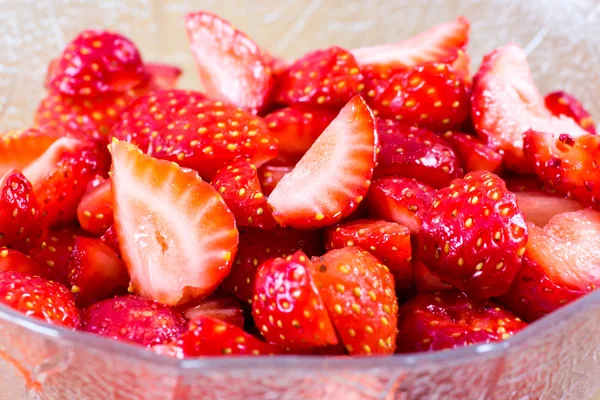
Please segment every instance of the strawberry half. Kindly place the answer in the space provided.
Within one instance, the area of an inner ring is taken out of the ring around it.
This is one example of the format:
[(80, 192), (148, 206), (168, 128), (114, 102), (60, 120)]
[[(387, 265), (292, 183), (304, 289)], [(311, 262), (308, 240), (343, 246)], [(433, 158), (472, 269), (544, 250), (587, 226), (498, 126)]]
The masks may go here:
[(461, 132), (452, 131), (448, 131), (443, 134), (443, 138), (451, 145), (461, 162), (463, 167), (466, 172), (486, 170), (490, 172), (497, 173), (501, 171), (503, 159), (502, 155), (487, 145), (477, 138)]
[(67, 264), (77, 237), (85, 233), (78, 228), (74, 227), (66, 227), (59, 229), (50, 229), (44, 236), (41, 242), (29, 252), (30, 257), (35, 261), (41, 265), (48, 268), (48, 279), (70, 286), (68, 279), (69, 271)]
[(435, 292), (449, 290), (455, 289), (451, 285), (442, 281), (437, 275), (433, 274), (425, 264), (419, 260), (413, 260), (413, 269), (415, 284), (418, 292)]
[(378, 144), (374, 118), (369, 108), (360, 96), (356, 96), (345, 106), (297, 164), (293, 171), (282, 178), (269, 197), (269, 203), (273, 208), (273, 216), (280, 225), (303, 229), (313, 229), (330, 225), (340, 221), (355, 210), (366, 194), (373, 174)]
[(154, 89), (162, 89), (166, 90), (175, 88), (180, 77), (183, 71), (178, 67), (173, 65), (160, 63), (145, 63), (145, 70), (150, 76), (150, 87)]
[(258, 178), (264, 194), (269, 196), (283, 177), (294, 169), (296, 163), (286, 160), (282, 160), (279, 158), (270, 161), (257, 169)]
[(40, 156), (57, 140), (61, 137), (61, 133), (51, 129), (35, 128), (31, 128), (21, 131), (12, 131), (0, 134), (0, 174), (3, 175), (12, 169), (21, 171)]
[(563, 115), (576, 121), (580, 126), (591, 134), (596, 134), (596, 125), (588, 112), (578, 100), (572, 95), (563, 91), (558, 91), (547, 94), (544, 99), (545, 106), (554, 116), (559, 117)]
[(220, 320), (229, 324), (244, 329), (244, 315), (240, 300), (233, 296), (229, 295), (213, 295), (194, 306), (187, 308), (183, 311), (184, 316), (190, 321), (201, 319), (205, 317), (209, 317)]
[(397, 344), (398, 351), (402, 353), (429, 351), (456, 348), (481, 343), (488, 343), (507, 339), (528, 325), (502, 306), (490, 301), (482, 302), (475, 302), (456, 290), (432, 293), (422, 293), (400, 307), (398, 322), (399, 330)]
[(135, 146), (115, 139), (111, 146), (113, 164), (112, 171), (113, 209), (116, 229), (122, 256), (130, 275), (132, 289), (143, 296), (171, 305), (180, 304), (209, 295), (228, 274), (237, 249), (238, 235), (233, 215), (217, 192), (193, 171), (180, 168), (177, 164), (159, 160), (143, 154)]
[(0, 250), (0, 271), (18, 272), (23, 274), (34, 275), (46, 278), (48, 277), (48, 266), (42, 265), (33, 260), (30, 256), (24, 254), (19, 251), (2, 247)]
[(98, 185), (92, 188), (88, 189), (81, 199), (77, 208), (77, 214), (78, 220), (82, 228), (87, 231), (94, 234), (103, 234), (113, 223), (112, 200), (112, 194), (111, 183), (109, 178), (101, 181)]
[(467, 173), (464, 179), (457, 179), (448, 187), (438, 191), (433, 206), (422, 216), (422, 226), (418, 236), (418, 246), (419, 258), (438, 276), (474, 298), (484, 299), (504, 294), (508, 290), (520, 267), (527, 240), (527, 228), (523, 212), (518, 208), (515, 196), (506, 189), (504, 181), (495, 175), (485, 171)]

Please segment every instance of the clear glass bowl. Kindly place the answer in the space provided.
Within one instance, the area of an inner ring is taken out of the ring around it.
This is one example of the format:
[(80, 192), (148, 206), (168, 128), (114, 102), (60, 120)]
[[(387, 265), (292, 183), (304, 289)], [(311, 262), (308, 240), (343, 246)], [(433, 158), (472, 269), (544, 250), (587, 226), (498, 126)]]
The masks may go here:
[[(600, 290), (544, 318), (508, 341), (438, 353), (380, 358), (334, 358), (300, 357), (192, 359), (180, 361), (153, 354), (145, 349), (47, 325), (0, 307), (0, 399), (99, 399), (373, 399), (591, 399), (600, 387)], [(195, 70), (183, 26), (182, 14), (190, 10), (209, 9), (222, 15), (274, 52), (290, 58), (314, 48), (335, 44), (352, 47), (397, 41), (433, 25), (465, 14), (472, 22), (471, 52), (475, 67), (483, 54), (497, 46), (514, 40), (526, 49), (537, 82), (542, 92), (564, 88), (581, 98), (593, 115), (600, 116), (600, 4), (595, 0), (285, 0), (244, 1), (240, 0), (100, 0), (0, 0), (0, 130), (27, 126), (41, 96), (46, 65), (79, 30), (91, 27), (106, 27), (123, 32), (138, 42), (145, 59), (180, 64), (186, 71), (182, 87), (198, 88)]]

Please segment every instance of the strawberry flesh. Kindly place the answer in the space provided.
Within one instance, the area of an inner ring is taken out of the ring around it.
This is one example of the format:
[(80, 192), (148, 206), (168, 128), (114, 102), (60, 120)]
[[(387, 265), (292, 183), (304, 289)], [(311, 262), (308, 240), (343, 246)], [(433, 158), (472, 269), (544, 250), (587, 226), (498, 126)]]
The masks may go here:
[(166, 90), (175, 88), (180, 77), (183, 71), (178, 67), (173, 65), (160, 63), (145, 63), (145, 70), (150, 76), (150, 87), (155, 90), (164, 89)]
[(501, 154), (497, 152), (477, 138), (461, 132), (448, 131), (443, 134), (443, 138), (450, 144), (461, 161), (463, 167), (466, 172), (486, 170), (490, 172), (497, 173), (501, 171), (503, 158)]
[(2, 247), (0, 250), (0, 271), (19, 272), (17, 273), (40, 276), (44, 278), (48, 278), (48, 266), (42, 265), (35, 261), (30, 257), (19, 251)]
[(245, 324), (243, 311), (240, 300), (233, 296), (229, 295), (213, 295), (198, 304), (191, 307), (186, 308), (183, 313), (186, 319), (193, 322), (194, 320), (201, 319), (205, 317), (209, 317), (220, 320), (229, 324), (243, 329)]
[(295, 166), (295, 162), (293, 162), (277, 158), (266, 163), (257, 170), (258, 178), (264, 195), (269, 196), (284, 176), (293, 170)]
[(100, 238), (102, 242), (108, 246), (120, 256), (120, 252), (119, 241), (117, 236), (116, 229), (114, 225), (111, 225), (104, 233)]
[(425, 264), (419, 260), (414, 260), (413, 265), (413, 270), (416, 288), (418, 292), (435, 292), (449, 290), (455, 289), (451, 285), (442, 281), (437, 275), (433, 274)]
[(589, 113), (577, 99), (572, 95), (563, 91), (558, 91), (547, 94), (544, 99), (545, 106), (554, 116), (559, 117), (563, 115), (576, 121), (580, 126), (591, 134), (596, 134), (596, 125)]
[(57, 140), (61, 137), (61, 132), (52, 129), (40, 128), (30, 128), (22, 131), (12, 131), (0, 134), (0, 174), (3, 175), (12, 169), (21, 171), (38, 158)]

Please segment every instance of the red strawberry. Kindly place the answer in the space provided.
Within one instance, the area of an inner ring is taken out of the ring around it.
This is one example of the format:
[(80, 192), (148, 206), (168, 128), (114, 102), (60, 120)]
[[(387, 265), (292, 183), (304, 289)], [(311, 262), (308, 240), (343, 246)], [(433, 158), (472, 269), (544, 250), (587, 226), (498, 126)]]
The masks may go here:
[(118, 238), (116, 232), (115, 226), (111, 225), (100, 238), (104, 244), (108, 246), (120, 256), (120, 251)]
[(449, 284), (444, 282), (437, 276), (433, 274), (425, 264), (419, 260), (413, 260), (413, 269), (415, 284), (418, 292), (435, 292), (440, 291), (451, 290), (454, 288)]
[(509, 291), (501, 300), (518, 315), (529, 321), (532, 321), (551, 312), (593, 290), (600, 284), (600, 214), (591, 210), (583, 210), (555, 215), (543, 229), (529, 223), (529, 239), (522, 266)]
[(350, 355), (392, 354), (395, 349), (396, 327), (398, 304), (394, 288), (394, 280), (388, 269), (380, 263), (378, 259), (369, 253), (356, 247), (347, 247), (330, 251), (323, 256), (313, 260), (312, 275), (318, 291), (324, 302), (341, 341)]
[(96, 303), (84, 310), (82, 317), (82, 330), (118, 340), (136, 343), (143, 346), (149, 346), (165, 343), (176, 338), (185, 331), (186, 321), (179, 312), (170, 307), (151, 300), (129, 295), (104, 300)]
[(62, 284), (49, 281), (43, 278), (13, 271), (0, 271), (0, 303), (7, 305), (18, 311), (30, 316), (41, 319), (47, 322), (64, 326), (68, 328), (77, 328), (80, 324), (80, 318), (79, 311), (75, 305), (73, 295)]
[(126, 267), (116, 253), (99, 239), (81, 237), (77, 237), (68, 261), (67, 266), (69, 273), (68, 277), (72, 293), (75, 295), (77, 306), (86, 307), (97, 301), (121, 292), (126, 292), (129, 284), (129, 277)]
[(61, 137), (61, 133), (50, 129), (31, 128), (23, 131), (12, 131), (0, 134), (0, 174), (3, 175), (12, 169), (21, 171), (45, 152), (55, 141)]
[(200, 303), (184, 310), (184, 316), (190, 321), (209, 317), (220, 320), (229, 324), (244, 329), (244, 315), (240, 300), (233, 296), (227, 295), (213, 295)]
[(209, 295), (228, 274), (237, 249), (238, 235), (233, 215), (217, 192), (207, 183), (202, 181), (195, 172), (181, 168), (175, 163), (158, 160), (143, 154), (135, 146), (115, 139), (111, 146), (113, 162), (112, 180), (114, 220), (122, 256), (130, 273), (132, 289), (143, 296), (171, 305), (182, 304)]
[(375, 177), (396, 176), (402, 176), (416, 179), (437, 188), (448, 186), (452, 180), (463, 175), (459, 159), (450, 145), (431, 131), (391, 120), (377, 119), (377, 126), (381, 147), (377, 159), (378, 163), (374, 173)]
[(102, 234), (113, 224), (111, 180), (107, 179), (101, 182), (97, 186), (87, 190), (79, 203), (77, 210), (78, 221), (83, 229), (94, 234)]
[(361, 88), (362, 75), (354, 57), (347, 50), (334, 46), (326, 49), (314, 51), (306, 54), (297, 60), (284, 72), (279, 76), (274, 97), (277, 102), (290, 105), (300, 104), (340, 108), (358, 94)]
[(421, 219), (425, 211), (432, 205), (436, 190), (413, 179), (397, 177), (390, 177), (374, 180), (370, 188), (366, 200), (368, 212), (371, 217), (393, 222), (403, 225), (409, 228), (412, 234), (417, 234), (421, 227)]
[(589, 113), (577, 99), (569, 93), (562, 91), (558, 91), (547, 94), (544, 99), (545, 106), (554, 116), (559, 117), (563, 115), (576, 121), (580, 126), (591, 134), (596, 134), (596, 126)]
[(174, 65), (159, 63), (145, 63), (145, 70), (150, 76), (150, 86), (154, 89), (174, 89), (182, 73), (182, 69)]
[(51, 91), (70, 96), (79, 96), (92, 98), (107, 93), (122, 92), (146, 84), (149, 79), (136, 46), (128, 39), (117, 33), (95, 30), (85, 30), (69, 43), (60, 57), (52, 67), (48, 79), (48, 84)]
[(544, 100), (535, 87), (524, 51), (515, 45), (508, 45), (497, 49), (484, 56), (481, 66), (474, 80), (471, 117), (476, 130), (481, 139), (498, 152), (504, 153), (504, 163), (510, 169), (519, 172), (531, 172), (531, 168), (525, 161), (523, 154), (523, 134), (526, 130), (531, 129), (552, 133), (568, 133), (578, 136), (587, 133), (571, 119), (564, 117), (553, 117), (544, 105)]
[(45, 278), (48, 276), (48, 266), (39, 264), (28, 256), (16, 250), (3, 247), (4, 248), (0, 248), (0, 271), (6, 271), (22, 273), (22, 274), (35, 275)]
[(336, 226), (329, 227), (325, 232), (325, 246), (327, 250), (342, 248), (348, 246), (358, 246), (369, 251), (387, 266), (394, 277), (397, 290), (410, 288), (414, 285), (413, 271), (411, 260), (410, 230), (404, 226), (391, 222), (363, 219), (350, 222), (346, 222)]
[(32, 249), (29, 253), (32, 259), (41, 265), (48, 268), (48, 279), (59, 282), (65, 285), (69, 285), (68, 279), (69, 271), (67, 267), (68, 260), (73, 249), (77, 236), (84, 233), (79, 228), (69, 227), (65, 227), (60, 229), (52, 229), (47, 232), (42, 241), (38, 246)]
[(399, 352), (405, 353), (440, 350), (472, 345), (478, 343), (488, 343), (507, 339), (528, 325), (502, 306), (490, 301), (480, 302), (473, 301), (460, 292), (454, 291), (445, 291), (433, 293), (422, 293), (400, 307), (398, 324), (399, 330), (397, 346)]
[(311, 263), (308, 257), (299, 251), (284, 258), (276, 258), (263, 263), (259, 268), (256, 274), (252, 311), (255, 323), (267, 341), (281, 347), (294, 350), (298, 350), (337, 345), (338, 339), (326, 309), (311, 276)]
[(238, 160), (233, 162), (217, 172), (211, 183), (214, 188), (218, 191), (236, 218), (236, 222), (237, 226), (249, 226), (264, 229), (272, 229), (276, 227), (276, 223), (272, 215), (271, 207), (269, 206), (260, 186), (255, 165), (243, 160)]
[(219, 101), (206, 100), (201, 93), (175, 90), (153, 92), (139, 99), (123, 114), (120, 123), (114, 128), (114, 136), (121, 140), (129, 141), (139, 147), (143, 151), (157, 158), (177, 162), (180, 166), (196, 169), (204, 179), (210, 180), (217, 171), (238, 157), (247, 158), (258, 167), (277, 155), (276, 141), (271, 137), (266, 125), (260, 118)]
[(459, 132), (448, 131), (442, 135), (446, 141), (451, 145), (460, 160), (465, 171), (467, 172), (485, 170), (491, 172), (498, 173), (501, 169), (503, 160), (502, 155), (475, 137)]
[(378, 147), (378, 143), (373, 114), (360, 96), (356, 96), (341, 110), (339, 114), (297, 164), (293, 171), (282, 178), (269, 197), (269, 203), (273, 208), (273, 215), (276, 221), (283, 226), (290, 226), (301, 229), (313, 229), (333, 224), (340, 221), (355, 210), (366, 194), (372, 177)]
[(518, 208), (515, 195), (507, 190), (503, 181), (492, 173), (481, 171), (468, 173), (464, 179), (457, 179), (448, 187), (438, 191), (433, 206), (422, 216), (422, 226), (418, 236), (418, 245), (419, 257), (431, 270), (434, 274), (475, 298), (484, 299), (504, 294), (510, 286), (520, 267), (527, 240), (527, 228), (522, 211)]
[(230, 273), (225, 279), (221, 287), (244, 301), (250, 302), (254, 293), (254, 281), (257, 269), (264, 262), (270, 259), (278, 257), (284, 258), (300, 250), (310, 256), (322, 254), (322, 239), (320, 231), (298, 231), (291, 229), (278, 228), (270, 230), (262, 230), (254, 228), (241, 228), (240, 233), (238, 251)]
[(278, 159), (272, 160), (260, 167), (257, 171), (258, 176), (263, 192), (267, 196), (269, 196), (277, 185), (285, 175), (292, 171), (296, 164)]
[(253, 110), (262, 109), (267, 104), (273, 83), (272, 68), (273, 58), (246, 35), (234, 27), (227, 21), (212, 13), (204, 11), (187, 14), (185, 18), (187, 31), (191, 49), (195, 57), (202, 85), (210, 97), (222, 100), (242, 108)]

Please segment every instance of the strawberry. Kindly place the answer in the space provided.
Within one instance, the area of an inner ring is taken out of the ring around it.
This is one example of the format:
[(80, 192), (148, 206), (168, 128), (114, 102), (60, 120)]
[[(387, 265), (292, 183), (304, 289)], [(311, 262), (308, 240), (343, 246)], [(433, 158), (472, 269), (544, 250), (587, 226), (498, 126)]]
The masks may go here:
[(403, 123), (391, 120), (377, 119), (377, 131), (379, 135), (381, 150), (378, 155), (378, 163), (374, 173), (375, 177), (396, 176), (402, 176), (416, 179), (437, 188), (448, 186), (452, 180), (463, 175), (459, 159), (450, 145), (441, 138), (429, 130), (407, 125)]
[(313, 256), (322, 253), (322, 242), (321, 231), (298, 231), (291, 229), (277, 228), (270, 230), (262, 230), (254, 228), (240, 228), (238, 252), (230, 273), (225, 279), (221, 287), (225, 290), (233, 294), (243, 301), (250, 302), (254, 293), (254, 281), (257, 269), (264, 262), (270, 259), (278, 257), (284, 258), (300, 250), (309, 256)]
[(99, 239), (81, 237), (77, 237), (67, 263), (68, 278), (72, 292), (75, 296), (77, 306), (86, 307), (97, 301), (121, 292), (126, 292), (129, 284), (129, 276), (126, 268), (122, 261), (116, 253)]
[(119, 34), (107, 31), (91, 30), (85, 30), (70, 42), (54, 65), (50, 69), (50, 75), (47, 79), (49, 88), (52, 92), (69, 96), (77, 96), (93, 98), (103, 94), (122, 92), (146, 84), (149, 79), (138, 50), (133, 42)]
[(276, 223), (272, 215), (271, 207), (269, 206), (260, 186), (255, 165), (243, 160), (238, 160), (233, 162), (217, 172), (211, 183), (214, 188), (219, 192), (225, 202), (229, 207), (236, 219), (237, 226), (249, 226), (264, 229), (272, 229), (276, 227)]
[(130, 342), (149, 347), (158, 344), (163, 344), (177, 337), (185, 331), (186, 321), (179, 312), (170, 307), (151, 300), (131, 295), (116, 297), (100, 301), (83, 310), (82, 317), (82, 330), (117, 340)]
[(77, 214), (78, 220), (82, 228), (87, 231), (94, 234), (103, 234), (113, 224), (112, 201), (112, 196), (111, 183), (109, 179), (105, 179), (95, 187), (88, 189), (77, 206)]
[(41, 242), (28, 253), (32, 259), (44, 267), (48, 267), (48, 279), (70, 286), (68, 278), (69, 272), (67, 264), (75, 243), (77, 236), (85, 233), (78, 228), (68, 226), (60, 229), (52, 229), (46, 232)]
[(117, 254), (120, 256), (120, 251), (118, 238), (116, 232), (115, 226), (111, 225), (104, 233), (100, 238), (100, 240), (109, 247)]
[(507, 339), (528, 325), (502, 306), (490, 301), (480, 302), (473, 301), (458, 291), (445, 291), (432, 293), (422, 293), (400, 307), (398, 321), (399, 330), (397, 344), (398, 352), (407, 353), (448, 349), (472, 345), (478, 343), (488, 343)]
[(290, 173), (284, 176), (274, 189), (269, 198), (269, 203), (273, 208), (273, 216), (280, 225), (303, 229), (313, 229), (330, 225), (340, 221), (355, 210), (366, 194), (372, 177), (378, 145), (378, 138), (376, 132), (374, 118), (369, 108), (360, 96), (356, 96), (343, 108), (335, 119), (315, 142)]
[(308, 53), (298, 59), (284, 72), (279, 76), (274, 95), (274, 99), (279, 103), (291, 105), (308, 105), (335, 108), (339, 109), (359, 93), (363, 77), (356, 61), (350, 52), (337, 46)]
[(180, 77), (183, 71), (178, 67), (173, 65), (160, 63), (145, 63), (145, 70), (150, 76), (150, 87), (154, 89), (164, 89), (166, 90), (175, 88)]
[(311, 276), (311, 263), (308, 257), (299, 251), (285, 258), (276, 258), (265, 262), (258, 269), (255, 280), (252, 307), (252, 312), (256, 325), (267, 342), (292, 350), (298, 350), (338, 345), (338, 339), (326, 309)]
[(234, 27), (227, 21), (212, 13), (204, 11), (188, 13), (185, 18), (186, 27), (191, 49), (195, 57), (202, 85), (210, 97), (228, 102), (238, 107), (251, 110), (259, 110), (268, 105), (269, 97), (274, 81), (272, 71), (273, 58), (246, 35)]
[(460, 160), (465, 171), (467, 172), (485, 170), (491, 172), (497, 173), (501, 171), (503, 158), (501, 154), (475, 137), (461, 132), (452, 131), (448, 131), (443, 134), (443, 138), (451, 145)]
[(432, 205), (436, 190), (413, 179), (397, 177), (390, 177), (374, 180), (370, 188), (366, 200), (368, 212), (370, 217), (398, 223), (407, 227), (414, 234), (418, 233), (421, 227), (421, 219), (425, 211)]
[(413, 260), (413, 269), (415, 284), (418, 292), (435, 292), (448, 290), (452, 290), (453, 288), (450, 284), (443, 282), (437, 275), (433, 274), (425, 264), (419, 260)]
[(45, 278), (48, 276), (48, 266), (42, 265), (33, 260), (28, 256), (16, 250), (3, 247), (0, 250), (0, 271), (7, 271), (30, 275), (36, 275)]
[(185, 317), (190, 321), (201, 319), (205, 317), (209, 317), (220, 320), (229, 324), (244, 329), (244, 315), (240, 300), (233, 296), (227, 295), (213, 295), (194, 306), (186, 308), (183, 312)]
[(571, 119), (564, 117), (555, 117), (544, 107), (544, 100), (535, 87), (524, 51), (514, 44), (499, 48), (484, 56), (480, 69), (475, 77), (471, 101), (472, 105), (471, 115), (472, 121), (479, 137), (493, 149), (504, 155), (504, 163), (507, 168), (522, 173), (529, 173), (533, 170), (525, 161), (523, 154), (523, 134), (526, 130), (531, 129), (552, 133), (568, 133), (578, 136), (587, 133)]
[(554, 116), (559, 117), (563, 115), (576, 121), (580, 126), (591, 134), (596, 134), (596, 126), (589, 113), (577, 99), (569, 93), (562, 91), (558, 91), (547, 94), (545, 97), (544, 102), (546, 107)]
[(49, 281), (43, 278), (13, 271), (0, 271), (0, 302), (22, 313), (45, 321), (49, 323), (61, 325), (70, 328), (77, 328), (80, 324), (80, 313), (75, 304), (73, 296), (62, 284)]
[(529, 223), (529, 239), (523, 260), (523, 265), (508, 292), (500, 300), (517, 314), (528, 321), (532, 321), (545, 315), (595, 289), (600, 283), (600, 214), (591, 210), (581, 210), (555, 215), (543, 229)]
[(257, 171), (259, 181), (263, 191), (264, 195), (269, 196), (277, 185), (285, 175), (292, 171), (296, 164), (282, 159), (277, 158), (272, 160), (260, 167)]
[(413, 271), (411, 260), (410, 230), (404, 226), (392, 222), (364, 219), (360, 219), (330, 227), (325, 230), (325, 246), (327, 250), (342, 248), (348, 246), (358, 246), (369, 251), (387, 266), (394, 277), (397, 290), (410, 288), (414, 285)]
[(61, 137), (61, 133), (50, 129), (34, 128), (30, 128), (22, 131), (12, 131), (0, 134), (0, 174), (3, 175), (12, 169), (21, 171), (45, 152), (55, 141)]
[(114, 221), (122, 256), (131, 277), (131, 287), (134, 292), (162, 303), (172, 305), (181, 304), (208, 296), (228, 274), (237, 249), (238, 235), (233, 215), (217, 192), (193, 171), (181, 168), (175, 163), (159, 160), (141, 153), (135, 146), (114, 139), (111, 148), (113, 163), (111, 180), (112, 184)]
[(181, 166), (197, 170), (204, 179), (210, 180), (216, 172), (238, 157), (247, 158), (258, 167), (277, 155), (276, 141), (272, 138), (266, 125), (260, 118), (219, 101), (206, 100), (201, 93), (175, 90), (153, 92), (137, 100), (122, 116), (113, 133), (116, 138), (131, 142), (150, 155), (157, 158), (176, 162)]
[(394, 280), (388, 269), (380, 263), (378, 259), (366, 251), (355, 247), (344, 247), (346, 248), (332, 250), (321, 257), (313, 259), (312, 276), (315, 283), (341, 341), (350, 355), (390, 354), (394, 353), (397, 330), (396, 324), (398, 304), (394, 288)]
[(483, 299), (504, 294), (510, 286), (520, 267), (527, 240), (527, 229), (523, 212), (518, 208), (515, 196), (506, 189), (504, 181), (492, 173), (484, 171), (470, 172), (462, 179), (457, 179), (448, 187), (438, 191), (433, 205), (423, 214), (421, 230), (418, 235), (418, 246), (419, 258), (430, 268), (433, 273), (474, 298)]

